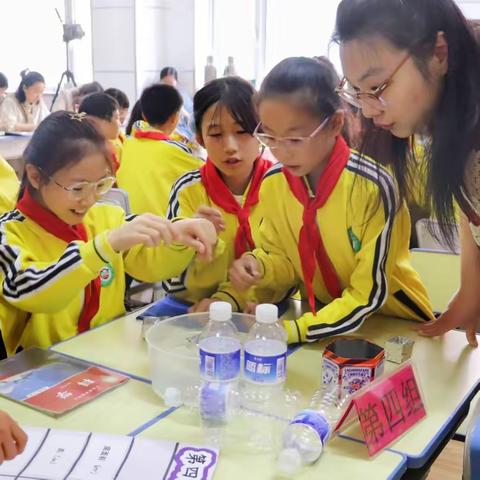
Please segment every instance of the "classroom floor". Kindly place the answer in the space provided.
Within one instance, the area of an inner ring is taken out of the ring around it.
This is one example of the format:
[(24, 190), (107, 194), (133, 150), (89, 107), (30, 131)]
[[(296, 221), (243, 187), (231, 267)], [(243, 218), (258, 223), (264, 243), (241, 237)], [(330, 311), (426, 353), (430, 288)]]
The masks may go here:
[(453, 440), (448, 443), (446, 447), (433, 465), (427, 478), (427, 480), (462, 480), (464, 443), (456, 440)]

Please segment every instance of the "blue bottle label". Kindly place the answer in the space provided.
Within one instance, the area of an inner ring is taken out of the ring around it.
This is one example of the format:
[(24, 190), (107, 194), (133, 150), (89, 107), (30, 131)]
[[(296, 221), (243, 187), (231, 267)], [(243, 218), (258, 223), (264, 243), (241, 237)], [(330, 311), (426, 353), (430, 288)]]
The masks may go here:
[(308, 425), (316, 431), (320, 438), (323, 445), (329, 439), (331, 432), (331, 428), (326, 419), (323, 415), (313, 410), (307, 410), (304, 410), (294, 417), (290, 424), (299, 424)]
[(240, 372), (240, 349), (226, 353), (214, 353), (208, 352), (200, 348), (199, 350), (200, 356), (200, 371), (203, 378), (212, 381), (225, 381), (232, 380), (239, 376)]
[(200, 412), (202, 419), (215, 422), (222, 422), (227, 419), (228, 409), (228, 399), (230, 392), (232, 386), (228, 383), (205, 382), (202, 386), (200, 392)]
[(244, 355), (244, 375), (247, 380), (258, 383), (271, 384), (276, 384), (285, 381), (286, 375), (286, 363), (287, 357), (286, 352), (282, 354), (273, 356), (264, 356), (254, 355), (246, 351)]

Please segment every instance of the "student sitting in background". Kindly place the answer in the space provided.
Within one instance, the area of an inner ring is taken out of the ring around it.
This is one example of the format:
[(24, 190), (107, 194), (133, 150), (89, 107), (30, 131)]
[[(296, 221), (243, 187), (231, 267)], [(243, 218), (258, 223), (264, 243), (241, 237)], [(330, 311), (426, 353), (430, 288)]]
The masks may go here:
[(105, 93), (116, 99), (119, 105), (119, 113), (120, 123), (123, 127), (128, 116), (130, 104), (129, 100), (126, 94), (122, 91), (116, 88), (109, 88), (105, 90)]
[(8, 80), (6, 76), (2, 73), (0, 71), (0, 105), (2, 104), (7, 94), (8, 84)]
[(181, 143), (173, 141), (170, 137), (177, 124), (182, 104), (182, 98), (176, 89), (167, 85), (154, 85), (145, 89), (140, 100), (141, 108), (145, 121), (149, 123), (147, 128), (141, 130), (137, 129), (131, 138), (127, 138), (123, 148), (121, 165), (117, 173), (117, 185), (128, 192), (131, 206), (133, 213), (153, 213), (164, 216), (167, 210), (168, 198), (173, 183), (182, 175), (188, 171), (198, 169), (203, 163), (191, 155), (188, 148)]
[(94, 93), (85, 97), (79, 107), (79, 113), (84, 113), (90, 116), (98, 131), (108, 140), (112, 150), (113, 173), (116, 173), (120, 165), (122, 144), (116, 143), (120, 131), (119, 104), (113, 97), (105, 93)]
[(0, 156), (0, 215), (13, 209), (15, 205), (19, 189), (19, 182), (16, 173), (9, 163)]
[(78, 107), (84, 97), (90, 94), (103, 92), (103, 88), (99, 82), (94, 81), (84, 84), (79, 87), (71, 88), (66, 88), (60, 91), (60, 92), (52, 107), (52, 112), (61, 110), (74, 111), (78, 111)]
[(137, 100), (134, 105), (130, 113), (129, 119), (126, 126), (125, 131), (126, 135), (128, 136), (133, 135), (134, 132), (136, 128), (135, 126), (138, 122), (143, 121), (143, 118), (141, 108), (140, 100)]
[(208, 311), (210, 303), (220, 300), (230, 302), (234, 311), (241, 311), (245, 308), (247, 295), (233, 288), (228, 281), (228, 269), (233, 261), (245, 252), (255, 248), (258, 232), (262, 219), (262, 207), (258, 202), (258, 194), (264, 174), (272, 164), (263, 158), (258, 142), (253, 135), (258, 119), (253, 99), (256, 91), (247, 81), (237, 77), (230, 77), (211, 81), (196, 93), (194, 100), (195, 122), (198, 142), (207, 149), (208, 160), (201, 168), (184, 174), (173, 186), (169, 201), (168, 217), (185, 216), (206, 216), (216, 225), (219, 236), (225, 246), (210, 264), (195, 260), (180, 277), (163, 282), (164, 289), (173, 296), (194, 304), (189, 311), (196, 312)]
[(46, 347), (124, 314), (125, 272), (142, 281), (155, 282), (177, 275), (193, 260), (195, 252), (210, 259), (216, 239), (215, 227), (206, 219), (190, 219), (173, 222), (151, 214), (127, 218), (119, 207), (97, 203), (98, 199), (112, 187), (114, 179), (104, 137), (100, 135), (89, 118), (79, 114), (59, 111), (52, 114), (38, 127), (24, 153), (26, 165), (17, 209), (0, 217), (0, 326), (8, 355), (14, 354), (19, 347)]
[(0, 124), (5, 131), (12, 132), (30, 132), (34, 130), (43, 119), (49, 115), (49, 111), (42, 97), (45, 87), (45, 82), (44, 78), (40, 73), (32, 71), (24, 70), (21, 74), (22, 79), (15, 94), (7, 96), (0, 107)]
[(120, 160), (121, 156), (121, 153), (126, 136), (122, 131), (122, 127), (123, 127), (128, 116), (129, 110), (129, 100), (126, 94), (122, 91), (118, 89), (114, 88), (110, 88), (106, 90), (105, 89), (105, 93), (116, 99), (118, 103), (119, 107), (119, 113), (120, 129), (117, 138), (113, 141), (116, 151), (117, 156)]

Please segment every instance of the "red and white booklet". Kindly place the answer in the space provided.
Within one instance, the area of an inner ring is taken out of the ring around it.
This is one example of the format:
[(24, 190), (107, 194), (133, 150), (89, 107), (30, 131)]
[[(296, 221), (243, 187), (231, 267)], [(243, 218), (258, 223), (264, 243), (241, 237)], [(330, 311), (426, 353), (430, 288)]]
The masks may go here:
[(32, 348), (21, 352), (14, 356), (0, 362), (0, 395), (53, 416), (59, 416), (123, 384), (129, 380), (128, 376), (57, 353), (39, 348)]

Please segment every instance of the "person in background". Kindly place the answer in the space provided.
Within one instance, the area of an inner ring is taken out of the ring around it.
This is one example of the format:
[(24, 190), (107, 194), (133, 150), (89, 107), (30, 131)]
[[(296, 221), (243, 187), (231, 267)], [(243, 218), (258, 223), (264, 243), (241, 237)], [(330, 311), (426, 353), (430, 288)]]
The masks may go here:
[(116, 173), (120, 165), (123, 144), (117, 142), (120, 129), (119, 105), (116, 99), (104, 92), (102, 93), (94, 93), (84, 97), (79, 107), (79, 113), (84, 113), (88, 115), (97, 129), (108, 141), (111, 148), (112, 156), (113, 173)]
[(44, 118), (46, 118), (50, 113), (42, 97), (45, 87), (45, 82), (44, 78), (39, 72), (25, 70), (21, 72), (21, 81), (15, 93), (6, 97), (0, 107), (0, 124), (4, 127), (5, 131), (14, 132), (32, 132)]
[(193, 102), (191, 97), (183, 90), (178, 87), (178, 71), (173, 67), (168, 66), (162, 69), (160, 75), (160, 83), (175, 87), (180, 93), (183, 100), (183, 104), (179, 122), (176, 129), (176, 132), (180, 138), (177, 139), (187, 144), (190, 142), (195, 143), (195, 128), (193, 116)]
[(122, 154), (121, 165), (117, 173), (117, 185), (128, 192), (132, 213), (139, 214), (148, 212), (164, 216), (167, 210), (168, 198), (173, 183), (182, 175), (188, 171), (197, 169), (203, 164), (200, 160), (192, 156), (189, 149), (182, 143), (173, 140), (170, 136), (175, 130), (180, 114), (182, 103), (182, 97), (173, 86), (156, 84), (145, 89), (140, 99), (141, 109), (144, 120), (149, 123), (141, 129), (135, 129), (132, 136), (125, 141)]
[(20, 184), (15, 171), (14, 170), (7, 161), (0, 156), (0, 215), (13, 209), (15, 205), (18, 194)]
[(2, 73), (0, 71), (0, 106), (7, 94), (8, 84), (8, 80), (6, 76)]
[(124, 92), (116, 88), (109, 88), (105, 90), (105, 93), (116, 99), (119, 105), (119, 113), (120, 123), (123, 127), (128, 116), (130, 104), (128, 97)]
[(133, 135), (133, 134), (139, 123), (143, 121), (143, 117), (141, 109), (141, 105), (140, 100), (137, 100), (132, 108), (125, 130), (127, 136)]
[(99, 93), (103, 92), (103, 88), (99, 82), (94, 81), (89, 83), (84, 84), (79, 87), (70, 88), (66, 88), (60, 91), (59, 95), (52, 108), (52, 112), (61, 110), (74, 111), (78, 111), (78, 107), (84, 97), (92, 93)]

